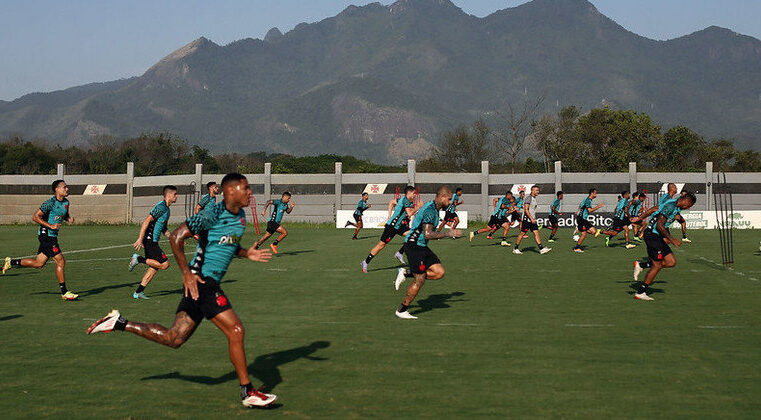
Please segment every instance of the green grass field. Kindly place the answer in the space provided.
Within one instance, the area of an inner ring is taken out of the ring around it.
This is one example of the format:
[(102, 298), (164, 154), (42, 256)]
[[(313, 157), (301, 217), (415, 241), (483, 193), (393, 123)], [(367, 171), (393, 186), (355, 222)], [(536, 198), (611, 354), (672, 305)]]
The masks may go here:
[[(415, 321), (398, 320), (393, 313), (405, 293), (392, 289), (398, 263), (393, 257), (399, 238), (373, 261), (367, 275), (358, 266), (382, 231), (363, 230), (360, 241), (350, 241), (351, 231), (290, 225), (290, 236), (280, 245), (280, 254), (268, 264), (234, 260), (222, 286), (247, 329), (249, 367), (255, 386), (264, 383), (281, 398), (275, 408), (251, 412), (240, 405), (237, 379), (228, 360), (226, 338), (207, 320), (180, 350), (169, 349), (124, 332), (85, 336), (86, 327), (115, 307), (129, 319), (170, 324), (181, 295), (181, 280), (176, 265), (158, 274), (146, 291), (152, 300), (136, 302), (130, 297), (146, 266), (127, 272), (130, 247), (67, 254), (67, 285), (81, 296), (77, 302), (61, 302), (51, 262), (44, 270), (15, 269), (0, 279), (0, 416), (4, 418), (226, 418), (240, 416), (310, 418), (619, 417), (757, 417), (761, 412), (761, 269), (758, 231), (736, 231), (734, 272), (714, 264), (720, 257), (716, 232), (691, 231), (693, 242), (676, 251), (678, 267), (662, 272), (653, 288), (654, 303), (633, 300), (631, 261), (645, 256), (645, 246), (604, 248), (602, 238), (589, 238), (585, 255), (571, 253), (570, 231), (564, 231), (547, 256), (532, 252), (533, 241), (526, 240), (522, 257), (485, 239), (440, 240), (431, 244), (448, 269), (444, 280), (427, 282), (410, 311), (420, 317)], [(137, 234), (137, 226), (65, 226), (60, 233), (63, 252), (131, 243)], [(18, 256), (36, 253), (37, 243), (34, 226), (2, 226), (1, 254)], [(251, 228), (243, 243), (255, 240)]]

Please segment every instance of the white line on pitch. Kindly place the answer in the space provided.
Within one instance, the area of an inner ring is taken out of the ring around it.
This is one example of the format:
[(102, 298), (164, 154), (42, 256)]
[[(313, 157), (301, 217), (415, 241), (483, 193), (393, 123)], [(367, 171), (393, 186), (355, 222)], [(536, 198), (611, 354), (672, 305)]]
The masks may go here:
[(614, 324), (565, 324), (566, 327), (581, 327), (585, 328), (596, 327), (612, 327), (616, 325)]
[(746, 328), (743, 326), (719, 326), (703, 325), (699, 325), (698, 328), (705, 329), (731, 329)]
[[(86, 249), (66, 251), (63, 252), (67, 255), (70, 254), (95, 251), (106, 250), (118, 248), (129, 247), (133, 246), (133, 244), (125, 244), (121, 245), (116, 245)], [(37, 254), (25, 256), (18, 258), (31, 258), (36, 256)], [(165, 241), (159, 241), (162, 242), (167, 242)]]
[(477, 326), (480, 324), (461, 323), (438, 323), (435, 325), (442, 326)]

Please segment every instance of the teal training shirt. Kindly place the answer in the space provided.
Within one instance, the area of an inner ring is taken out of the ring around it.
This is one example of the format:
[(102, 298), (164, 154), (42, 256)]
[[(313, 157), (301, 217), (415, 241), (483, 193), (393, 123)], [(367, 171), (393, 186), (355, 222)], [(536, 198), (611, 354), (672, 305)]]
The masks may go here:
[(361, 198), (357, 205), (356, 209), (354, 213), (355, 215), (362, 216), (363, 212), (368, 208), (368, 204), (363, 200)]
[(288, 203), (283, 203), (281, 199), (277, 199), (272, 201), (273, 208), (270, 220), (274, 222), (280, 224), (285, 212), (288, 208)]
[(632, 200), (632, 204), (630, 208), (630, 216), (633, 217), (638, 216), (641, 205), (642, 207), (642, 202), (639, 198)]
[(169, 207), (164, 200), (160, 200), (151, 210), (150, 214), (153, 218), (146, 231), (145, 240), (149, 240), (157, 243), (162, 233), (167, 230), (167, 223), (170, 216), (170, 211)]
[[(41, 219), (52, 225), (54, 224), (61, 223), (68, 219), (69, 202), (65, 197), (62, 201), (57, 200), (55, 196), (53, 196), (40, 205), (40, 209), (43, 214)], [(38, 230), (38, 235), (45, 235), (49, 237), (58, 237), (58, 229), (50, 229), (41, 225)]]
[(629, 200), (627, 199), (622, 197), (618, 202), (615, 211), (615, 217), (622, 220), (625, 215), (625, 209), (628, 204)]
[(561, 200), (557, 197), (552, 203), (550, 207), (550, 215), (557, 216), (559, 215), (561, 208)]
[(209, 205), (210, 203), (215, 204), (216, 202), (216, 197), (213, 197), (209, 194), (205, 194), (200, 200), (198, 204), (201, 208), (202, 211), (207, 205)]
[(677, 214), (679, 214), (680, 210), (677, 206), (678, 197), (667, 200), (664, 200), (657, 212), (653, 215), (648, 224), (648, 229), (653, 233), (661, 237), (661, 233), (657, 229), (657, 222), (660, 217), (666, 217), (665, 226), (668, 229), (675, 219)]
[(241, 249), (240, 242), (246, 227), (245, 213), (242, 208), (236, 215), (227, 210), (224, 201), (207, 207), (202, 211), (186, 220), (186, 224), (192, 233), (199, 235), (199, 239), (194, 256), (189, 265), (192, 272), (204, 278), (213, 278), (218, 284), (226, 272), (231, 261)]
[(452, 213), (456, 212), (456, 207), (459, 202), (460, 198), (460, 196), (456, 194), (453, 194), (451, 204), (447, 207), (446, 211)]
[(579, 207), (579, 211), (578, 209), (577, 214), (585, 219), (588, 217), (589, 211), (588, 211), (592, 206), (592, 199), (588, 197), (587, 197), (580, 203)]
[[(494, 216), (498, 218), (502, 218), (503, 217), (507, 214), (508, 210), (511, 205), (510, 201), (506, 197), (502, 197), (497, 203), (496, 207), (493, 213)], [(507, 206), (507, 208), (503, 209), (501, 207), (503, 204)]]
[(434, 201), (433, 200), (424, 204), (417, 213), (411, 224), (409, 233), (406, 242), (410, 244), (415, 244), (419, 246), (426, 247), (428, 242), (423, 233), (423, 224), (430, 224), (435, 228), (439, 222), (439, 212)]
[(403, 196), (398, 200), (390, 219), (385, 223), (397, 229), (398, 229), (403, 225), (403, 221), (407, 219), (407, 214), (405, 210), (407, 208), (412, 208), (413, 206), (412, 202), (405, 196)]
[(664, 205), (665, 202), (672, 199), (672, 197), (668, 194), (666, 193), (661, 196), (659, 200), (659, 208)]

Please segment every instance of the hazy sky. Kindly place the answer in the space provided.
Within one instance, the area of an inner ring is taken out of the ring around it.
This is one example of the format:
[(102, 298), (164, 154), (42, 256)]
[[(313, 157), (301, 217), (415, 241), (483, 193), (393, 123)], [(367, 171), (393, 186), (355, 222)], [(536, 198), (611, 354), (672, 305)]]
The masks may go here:
[[(221, 45), (247, 37), (262, 38), (268, 29), (275, 26), (286, 32), (301, 22), (314, 22), (335, 15), (352, 3), (356, 5), (371, 3), (366, 0), (228, 0), (221, 1), (177, 0), (125, 0), (121, 1), (89, 0), (0, 0), (0, 100), (11, 100), (30, 92), (57, 90), (91, 82), (107, 81), (139, 75), (165, 55), (198, 37), (204, 36)], [(633, 32), (655, 39), (671, 39), (715, 24), (761, 39), (761, 0), (590, 0), (601, 12)], [(466, 12), (481, 17), (498, 10), (522, 4), (526, 0), (452, 0)], [(385, 5), (391, 0), (380, 0)]]

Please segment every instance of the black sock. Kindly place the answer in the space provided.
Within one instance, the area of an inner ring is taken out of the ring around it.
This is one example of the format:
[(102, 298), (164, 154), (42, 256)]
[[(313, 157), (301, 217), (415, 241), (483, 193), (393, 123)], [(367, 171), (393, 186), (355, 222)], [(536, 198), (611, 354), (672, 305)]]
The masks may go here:
[(474, 231), (472, 232), (474, 236), (479, 234), (478, 231)]
[(538, 245), (539, 250), (543, 249), (543, 245), (541, 243), (539, 244)]
[(120, 316), (115, 323), (113, 329), (119, 331), (124, 331), (127, 323), (128, 322), (124, 317)]
[(637, 294), (642, 294), (647, 292), (648, 286), (648, 285), (643, 282), (644, 283), (641, 283), (637, 290)]
[(682, 235), (683, 239), (686, 239), (687, 237), (686, 233), (683, 233)]
[(515, 250), (519, 249), (519, 244), (516, 242), (515, 246), (514, 244), (514, 249), (517, 249)]
[(405, 245), (403, 244), (399, 250), (398, 253), (403, 254), (404, 254), (405, 250), (404, 252), (405, 248)]
[(277, 246), (279, 242), (278, 240), (274, 240), (273, 243), (274, 246)]
[(365, 258), (365, 263), (368, 264), (369, 264), (374, 257), (374, 255), (370, 254), (369, 253), (366, 259)]
[(504, 236), (501, 238), (503, 239), (501, 240), (506, 242), (507, 241), (507, 237), (505, 236)]
[(410, 278), (414, 277), (414, 275), (409, 268), (408, 268), (404, 270), (404, 275), (406, 278)]
[(249, 394), (254, 389), (251, 383), (244, 385), (240, 385), (241, 393), (241, 399), (245, 399)]
[(66, 286), (64, 281), (63, 283), (59, 283), (59, 287), (62, 295), (67, 293), (68, 291), (67, 287)]
[(21, 259), (11, 259), (11, 266), (21, 266)]
[(138, 256), (137, 259), (138, 263), (142, 263), (145, 264), (146, 262), (146, 258), (142, 256)]
[(643, 268), (648, 268), (652, 267), (652, 261), (648, 260), (647, 261), (643, 261), (639, 262), (640, 267)]
[(551, 234), (549, 237), (549, 239), (553, 239), (554, 238), (554, 234)]
[(405, 305), (402, 303), (399, 308), (398, 311), (399, 313), (407, 311), (408, 307), (409, 306)]
[(140, 286), (139, 284), (135, 292), (136, 293), (140, 293), (144, 291), (145, 289), (145, 285), (144, 287), (141, 283)]

